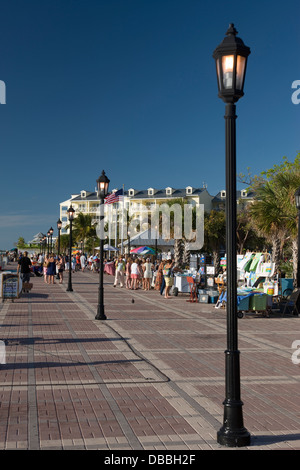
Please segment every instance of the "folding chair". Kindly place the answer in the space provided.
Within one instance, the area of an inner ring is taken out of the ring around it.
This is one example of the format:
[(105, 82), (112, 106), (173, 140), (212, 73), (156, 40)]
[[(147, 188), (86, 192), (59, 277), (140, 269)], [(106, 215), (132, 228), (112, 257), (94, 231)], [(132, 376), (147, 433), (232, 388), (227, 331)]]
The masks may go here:
[(300, 288), (295, 288), (290, 295), (286, 298), (285, 305), (282, 315), (283, 316), (287, 313), (294, 315), (300, 315)]
[(196, 302), (198, 301), (197, 292), (197, 284), (194, 279), (193, 277), (187, 277), (187, 281), (189, 285), (190, 291), (190, 296), (188, 302)]

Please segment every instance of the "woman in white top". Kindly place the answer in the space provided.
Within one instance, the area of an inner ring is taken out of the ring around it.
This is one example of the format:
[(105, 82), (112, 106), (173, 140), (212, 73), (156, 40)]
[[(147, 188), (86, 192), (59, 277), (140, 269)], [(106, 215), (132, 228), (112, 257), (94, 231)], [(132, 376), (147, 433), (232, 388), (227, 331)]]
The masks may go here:
[(137, 289), (137, 285), (139, 277), (139, 269), (138, 265), (135, 260), (134, 260), (132, 264), (131, 265), (131, 278), (132, 280), (131, 289)]
[(150, 259), (147, 259), (143, 266), (144, 270), (145, 288), (145, 290), (150, 290), (150, 281), (152, 277), (152, 270), (153, 266), (150, 262)]

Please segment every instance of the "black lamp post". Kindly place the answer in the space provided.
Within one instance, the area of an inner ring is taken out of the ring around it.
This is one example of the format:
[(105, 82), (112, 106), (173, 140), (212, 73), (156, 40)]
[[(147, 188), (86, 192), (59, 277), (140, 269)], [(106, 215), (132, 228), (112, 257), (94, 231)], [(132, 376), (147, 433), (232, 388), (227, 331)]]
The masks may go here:
[(68, 286), (66, 290), (70, 292), (72, 292), (73, 291), (72, 286), (72, 262), (71, 264), (72, 258), (72, 223), (74, 219), (75, 211), (71, 204), (71, 206), (67, 211), (68, 215), (68, 219), (70, 223), (70, 227), (69, 246), (69, 269)]
[(60, 234), (62, 226), (62, 223), (60, 219), (57, 221), (58, 237), (58, 257), (60, 254)]
[[(101, 320), (105, 320), (106, 318), (104, 311), (104, 298), (103, 279), (104, 271), (103, 267), (104, 257), (104, 252), (103, 248), (104, 242), (104, 238), (103, 228), (102, 226), (100, 237), (100, 256), (99, 279), (98, 304), (97, 309), (97, 313), (94, 319)], [(104, 217), (104, 198), (107, 196), (109, 183), (110, 181), (105, 174), (103, 169), (101, 176), (97, 180), (97, 189), (98, 195), (100, 199), (100, 226), (103, 221)]]
[(49, 250), (49, 243), (50, 235), (50, 231), (48, 231), (47, 234), (47, 255), (49, 256), (50, 251)]
[(52, 252), (52, 239), (53, 233), (54, 231), (52, 227), (49, 229), (50, 236), (50, 240), (51, 254)]
[(227, 349), (225, 353), (225, 367), (226, 397), (224, 403), (224, 416), (223, 425), (217, 435), (218, 443), (229, 447), (238, 447), (250, 445), (250, 435), (243, 423), (242, 402), (240, 396), (240, 354), (238, 350), (237, 277), (236, 220), (236, 110), (235, 103), (244, 95), (243, 90), (247, 61), (250, 50), (237, 35), (234, 25), (230, 24), (223, 41), (214, 51), (213, 56), (216, 62), (219, 96), (226, 104), (225, 113), (226, 165), (226, 252), (227, 292)]
[(47, 237), (44, 233), (43, 240), (43, 254), (45, 257), (46, 251), (46, 245)]
[(298, 242), (297, 247), (298, 251), (297, 258), (297, 269), (296, 286), (294, 287), (300, 288), (300, 189), (299, 187), (295, 193), (295, 201), (296, 207), (298, 211)]
[[(59, 258), (60, 255), (60, 232), (62, 227), (62, 223), (60, 219), (57, 222), (58, 235), (57, 252)], [(56, 279), (57, 279), (61, 278), (59, 276), (59, 272), (57, 272)]]

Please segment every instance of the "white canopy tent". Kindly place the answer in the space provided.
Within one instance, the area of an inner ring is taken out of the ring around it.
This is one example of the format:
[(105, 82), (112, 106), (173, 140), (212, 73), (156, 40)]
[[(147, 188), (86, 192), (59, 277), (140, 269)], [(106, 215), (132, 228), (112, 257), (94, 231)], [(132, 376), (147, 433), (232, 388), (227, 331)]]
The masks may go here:
[[(150, 228), (142, 232), (138, 233), (130, 238), (130, 247), (137, 246), (150, 246), (154, 247), (157, 242), (157, 248), (159, 249), (170, 248), (174, 246), (174, 240), (166, 240), (160, 237), (158, 233), (155, 229)], [(123, 246), (128, 246), (128, 239), (123, 240)], [(157, 234), (158, 238), (156, 239)], [(120, 247), (122, 244), (119, 244)]]
[[(104, 251), (119, 251), (118, 249), (108, 244), (105, 244), (103, 247)], [(100, 246), (98, 247), (93, 248), (96, 250), (98, 250), (100, 249)]]

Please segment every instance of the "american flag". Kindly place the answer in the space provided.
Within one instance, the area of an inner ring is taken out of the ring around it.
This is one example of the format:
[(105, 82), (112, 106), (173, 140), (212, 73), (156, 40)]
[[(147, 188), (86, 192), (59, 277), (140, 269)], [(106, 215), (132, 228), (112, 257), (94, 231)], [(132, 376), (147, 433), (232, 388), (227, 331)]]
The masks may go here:
[(104, 203), (105, 204), (109, 204), (124, 200), (123, 199), (123, 189), (121, 189), (117, 191), (112, 193), (105, 198)]

